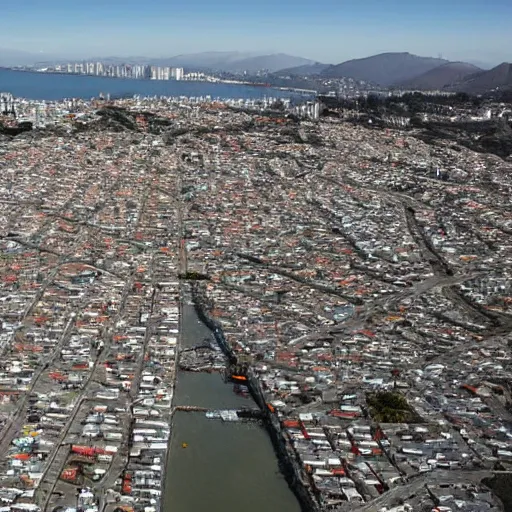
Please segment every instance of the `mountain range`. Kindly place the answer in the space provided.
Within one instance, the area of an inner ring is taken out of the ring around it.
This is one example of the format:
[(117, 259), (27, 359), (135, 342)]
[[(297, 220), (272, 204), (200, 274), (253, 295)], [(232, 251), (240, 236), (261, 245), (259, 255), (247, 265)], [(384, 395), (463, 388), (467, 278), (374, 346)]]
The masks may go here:
[(449, 62), (449, 61), (441, 59), (429, 57), (421, 57), (407, 53), (384, 53), (360, 59), (354, 59), (327, 68), (320, 74), (327, 78), (335, 78), (348, 77), (359, 80), (376, 83), (382, 86), (387, 86), (413, 78)]
[(51, 65), (83, 60), (92, 61), (100, 61), (111, 65), (134, 64), (177, 67), (182, 67), (189, 71), (219, 71), (235, 73), (255, 73), (261, 70), (266, 70), (270, 72), (275, 72), (282, 69), (314, 64), (313, 60), (281, 53), (277, 53), (261, 55), (257, 53), (243, 52), (206, 52), (178, 55), (166, 58), (152, 58), (141, 56), (115, 57), (92, 57), (85, 59), (65, 58), (7, 49), (0, 49), (0, 66), (8, 67), (17, 66), (28, 66), (36, 64), (46, 64)]
[[(512, 65), (504, 63), (494, 68), (485, 70), (475, 65), (464, 62), (451, 62), (444, 59), (419, 56), (404, 52), (389, 52), (358, 59), (354, 59), (334, 65), (326, 64), (303, 58), (282, 53), (264, 54), (226, 51), (228, 52), (207, 52), (179, 55), (167, 58), (151, 58), (139, 56), (121, 57), (95, 57), (85, 60), (94, 61), (101, 61), (111, 64), (147, 64), (161, 66), (183, 67), (186, 71), (225, 72), (239, 74), (243, 73), (254, 74), (263, 70), (282, 77), (291, 76), (318, 79), (350, 78), (367, 82), (386, 87), (425, 90), (440, 90), (459, 91), (477, 94), (498, 88), (512, 88)], [(53, 64), (73, 61), (73, 59), (57, 59), (41, 53), (36, 54), (14, 50), (0, 49), (0, 66), (26, 66), (38, 63)]]
[(512, 90), (512, 64), (508, 63), (503, 63), (489, 70), (475, 73), (468, 76), (460, 83), (455, 85), (452, 90), (455, 90), (475, 94), (481, 94), (493, 90)]
[(261, 70), (266, 70), (270, 72), (275, 72), (287, 68), (311, 65), (315, 62), (305, 58), (293, 56), (281, 53), (275, 54), (250, 56), (239, 59), (232, 59), (221, 66), (219, 64), (215, 67), (224, 71), (236, 73), (255, 73)]
[(480, 68), (471, 64), (463, 62), (449, 62), (438, 66), (410, 79), (397, 82), (395, 83), (404, 88), (412, 89), (437, 90), (453, 86), (455, 87), (469, 76), (484, 71)]
[(303, 76), (320, 75), (328, 68), (332, 66), (330, 65), (317, 62), (312, 64), (307, 64), (290, 68), (278, 70), (279, 75), (299, 76)]
[(384, 53), (364, 58), (350, 60), (337, 65), (308, 65), (280, 71), (278, 75), (303, 76), (316, 76), (320, 78), (350, 78), (367, 82), (386, 87), (417, 90), (443, 90), (455, 92), (465, 92), (475, 94), (480, 94), (497, 89), (512, 89), (512, 64), (504, 63), (491, 69), (482, 69), (476, 65), (464, 62), (451, 62), (447, 60), (429, 57), (424, 57), (402, 52), (400, 53)]
[(100, 61), (115, 65), (122, 64), (146, 64), (158, 66), (183, 67), (187, 71), (211, 71), (237, 73), (255, 73), (264, 69), (270, 72), (275, 72), (285, 68), (314, 64), (313, 60), (281, 53), (263, 55), (255, 53), (243, 52), (200, 52), (202, 53), (184, 54), (166, 58), (126, 57), (121, 58), (117, 57), (102, 58), (98, 57), (87, 60)]

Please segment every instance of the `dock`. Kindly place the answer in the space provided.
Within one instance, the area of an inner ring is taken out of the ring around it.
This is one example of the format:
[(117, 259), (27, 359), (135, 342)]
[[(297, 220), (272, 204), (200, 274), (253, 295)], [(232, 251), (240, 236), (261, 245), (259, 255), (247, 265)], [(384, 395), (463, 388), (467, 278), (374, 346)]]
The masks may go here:
[(223, 421), (257, 420), (259, 420), (263, 418), (261, 410), (258, 408), (227, 409), (214, 410), (202, 407), (187, 405), (182, 405), (180, 406), (175, 406), (172, 411), (172, 416), (176, 412), (201, 412), (205, 413), (206, 417), (210, 419), (220, 419)]

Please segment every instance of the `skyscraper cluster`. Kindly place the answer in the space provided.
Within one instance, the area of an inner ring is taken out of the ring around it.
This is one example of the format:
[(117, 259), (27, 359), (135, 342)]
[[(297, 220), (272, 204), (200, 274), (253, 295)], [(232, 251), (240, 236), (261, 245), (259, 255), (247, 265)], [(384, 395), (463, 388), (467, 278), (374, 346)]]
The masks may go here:
[(153, 80), (182, 80), (184, 73), (183, 68), (164, 67), (152, 66), (150, 68), (150, 78)]
[(179, 80), (183, 79), (184, 72), (183, 68), (179, 68), (162, 66), (138, 65), (120, 64), (108, 64), (101, 62), (74, 62), (55, 66), (51, 69), (47, 68), (41, 71), (98, 76), (140, 79), (165, 80)]

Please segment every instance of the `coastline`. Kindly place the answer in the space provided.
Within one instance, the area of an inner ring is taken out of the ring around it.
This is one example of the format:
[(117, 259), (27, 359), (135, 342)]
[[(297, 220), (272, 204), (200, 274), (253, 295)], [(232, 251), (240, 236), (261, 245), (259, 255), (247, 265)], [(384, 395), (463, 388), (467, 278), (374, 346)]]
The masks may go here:
[(311, 95), (316, 97), (319, 94), (317, 90), (290, 87), (274, 86), (271, 84), (263, 82), (249, 82), (241, 80), (218, 79), (212, 80), (154, 80), (147, 78), (134, 78), (118, 76), (105, 76), (83, 73), (70, 73), (59, 71), (54, 71), (48, 72), (29, 69), (23, 69), (0, 66), (0, 71), (10, 71), (30, 74), (47, 75), (53, 75), (70, 77), (93, 78), (98, 78), (112, 80), (112, 79), (121, 80), (128, 82), (145, 82), (150, 83), (169, 82), (184, 83), (207, 84), (220, 84), (251, 87), (258, 88), (264, 88), (286, 92), (292, 92), (307, 96)]

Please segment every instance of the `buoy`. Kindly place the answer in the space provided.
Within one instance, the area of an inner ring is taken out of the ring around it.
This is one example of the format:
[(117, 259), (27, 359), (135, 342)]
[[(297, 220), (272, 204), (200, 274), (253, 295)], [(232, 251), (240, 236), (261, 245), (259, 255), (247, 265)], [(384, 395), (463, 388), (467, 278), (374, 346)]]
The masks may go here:
[(184, 442), (183, 444), (182, 442), (182, 448), (187, 448), (188, 446), (188, 444)]

